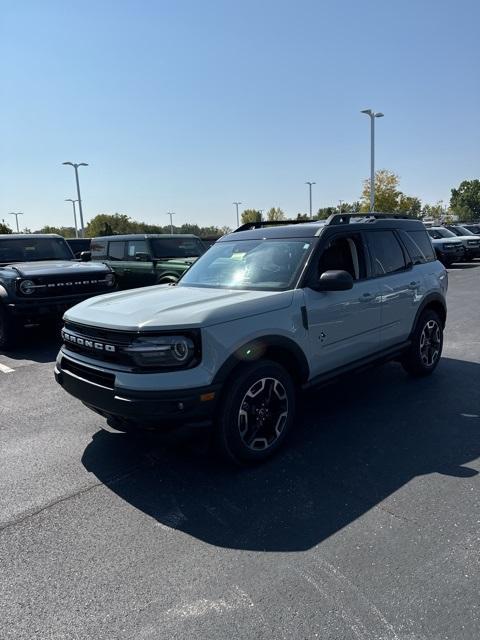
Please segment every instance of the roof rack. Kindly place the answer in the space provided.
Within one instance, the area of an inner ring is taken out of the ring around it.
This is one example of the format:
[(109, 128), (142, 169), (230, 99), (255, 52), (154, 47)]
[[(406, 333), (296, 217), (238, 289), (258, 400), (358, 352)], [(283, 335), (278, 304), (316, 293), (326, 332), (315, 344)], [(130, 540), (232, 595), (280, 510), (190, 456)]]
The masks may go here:
[(318, 222), (315, 220), (287, 220), (273, 221), (264, 220), (258, 221), (250, 222), (243, 224), (239, 227), (233, 231), (234, 233), (267, 227), (276, 226), (282, 226), (296, 224), (304, 224), (312, 222)]
[(352, 218), (358, 219), (364, 222), (373, 222), (378, 219), (413, 219), (412, 217), (406, 214), (387, 213), (368, 212), (364, 213), (345, 213), (333, 214), (325, 221), (326, 225), (332, 226), (333, 225), (347, 224), (351, 222)]

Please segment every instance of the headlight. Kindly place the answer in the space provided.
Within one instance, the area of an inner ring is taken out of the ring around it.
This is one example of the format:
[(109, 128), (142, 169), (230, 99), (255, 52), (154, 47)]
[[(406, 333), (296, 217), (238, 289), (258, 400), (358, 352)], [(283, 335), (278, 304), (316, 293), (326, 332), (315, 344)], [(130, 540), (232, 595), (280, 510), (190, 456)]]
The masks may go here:
[(115, 283), (115, 277), (113, 273), (107, 273), (105, 277), (105, 281), (107, 286), (113, 286)]
[(26, 295), (29, 295), (35, 292), (35, 283), (31, 280), (25, 280), (21, 282), (19, 287), (21, 292)]
[(195, 345), (193, 340), (189, 336), (175, 335), (167, 335), (165, 336), (147, 336), (138, 338), (129, 346), (124, 349), (140, 367), (149, 367), (185, 368), (191, 365), (195, 358)]

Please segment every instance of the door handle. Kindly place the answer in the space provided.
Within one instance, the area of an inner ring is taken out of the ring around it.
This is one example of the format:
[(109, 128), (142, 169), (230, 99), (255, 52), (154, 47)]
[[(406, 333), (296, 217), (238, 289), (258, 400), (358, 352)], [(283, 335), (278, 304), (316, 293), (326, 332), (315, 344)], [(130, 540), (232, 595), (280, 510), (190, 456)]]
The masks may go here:
[(360, 302), (367, 302), (372, 301), (375, 297), (376, 296), (372, 293), (364, 293), (359, 299)]

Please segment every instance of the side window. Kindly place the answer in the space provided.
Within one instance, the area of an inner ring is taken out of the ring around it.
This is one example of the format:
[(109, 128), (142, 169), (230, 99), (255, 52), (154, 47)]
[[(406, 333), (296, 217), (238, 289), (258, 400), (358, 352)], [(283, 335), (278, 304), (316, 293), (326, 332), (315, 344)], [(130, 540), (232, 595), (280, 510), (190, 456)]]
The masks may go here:
[(334, 236), (324, 249), (320, 257), (318, 267), (318, 277), (326, 271), (333, 270), (341, 270), (346, 271), (356, 280), (364, 279), (367, 275), (365, 253), (363, 246), (362, 238), (358, 233), (346, 236)]
[(370, 231), (367, 233), (369, 244), (372, 250), (374, 265), (374, 273), (378, 276), (402, 271), (406, 269), (406, 263), (403, 250), (393, 231)]
[(91, 248), (90, 246), (91, 254), (93, 259), (106, 258), (107, 256), (107, 240), (98, 240), (94, 239), (91, 243)]
[(114, 260), (124, 260), (125, 254), (125, 241), (110, 241), (109, 243), (108, 258)]
[(136, 253), (141, 253), (150, 255), (150, 252), (148, 244), (146, 240), (131, 240), (133, 241), (128, 241), (127, 246), (127, 252), (128, 260), (135, 260)]
[(403, 241), (412, 260), (413, 264), (422, 264), (428, 262), (436, 261), (436, 256), (429, 237), (426, 231), (419, 230), (417, 231), (401, 231), (400, 234)]

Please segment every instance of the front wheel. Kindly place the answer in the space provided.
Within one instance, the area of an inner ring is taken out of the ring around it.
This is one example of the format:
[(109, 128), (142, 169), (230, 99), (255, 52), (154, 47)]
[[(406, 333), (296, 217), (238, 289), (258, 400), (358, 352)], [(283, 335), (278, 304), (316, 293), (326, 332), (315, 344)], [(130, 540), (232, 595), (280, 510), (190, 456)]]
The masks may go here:
[(443, 345), (443, 324), (438, 314), (432, 310), (427, 310), (421, 315), (414, 332), (410, 348), (402, 360), (402, 365), (409, 374), (417, 377), (429, 375), (434, 371), (438, 364), (441, 356)]
[(254, 464), (264, 460), (280, 447), (292, 427), (295, 415), (296, 390), (293, 380), (284, 368), (276, 362), (268, 361), (258, 361), (244, 366), (236, 370), (229, 383), (225, 386), (226, 391), (218, 412), (216, 424), (216, 442), (221, 454), (238, 465)]

